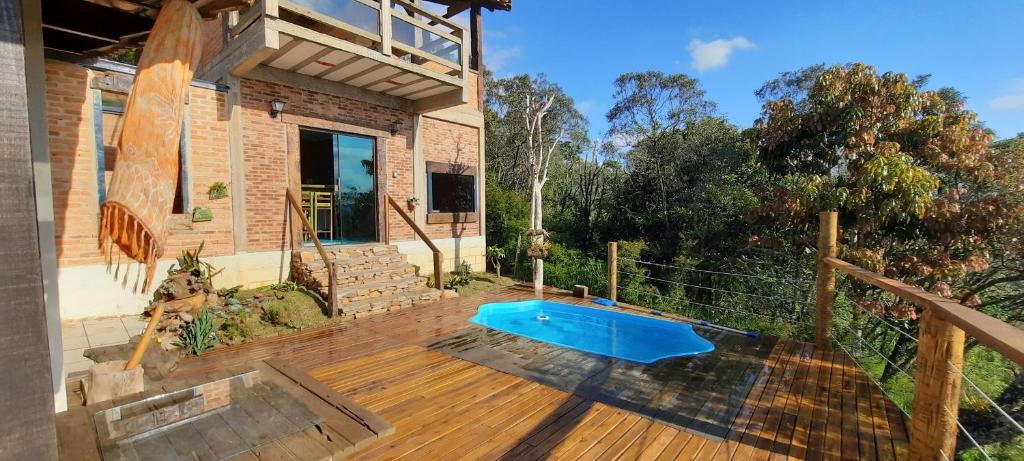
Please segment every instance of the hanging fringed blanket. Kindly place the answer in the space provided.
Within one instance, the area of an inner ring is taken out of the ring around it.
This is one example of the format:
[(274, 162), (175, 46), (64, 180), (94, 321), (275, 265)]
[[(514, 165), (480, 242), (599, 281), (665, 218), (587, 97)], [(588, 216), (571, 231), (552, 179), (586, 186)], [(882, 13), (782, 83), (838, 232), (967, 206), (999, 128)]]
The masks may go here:
[[(157, 260), (163, 255), (167, 232), (167, 222), (172, 210), (179, 171), (179, 139), (182, 126), (185, 98), (196, 67), (201, 56), (201, 17), (193, 5), (184, 0), (166, 0), (144, 47), (126, 106), (117, 159), (105, 202), (101, 209), (99, 244), (107, 259), (108, 267), (113, 264), (114, 253), (118, 253), (115, 278), (120, 277), (120, 253), (138, 262), (133, 290), (140, 290), (139, 277), (145, 264), (145, 276), (141, 290), (148, 293), (154, 274)], [(127, 287), (129, 270), (125, 269), (123, 282)]]

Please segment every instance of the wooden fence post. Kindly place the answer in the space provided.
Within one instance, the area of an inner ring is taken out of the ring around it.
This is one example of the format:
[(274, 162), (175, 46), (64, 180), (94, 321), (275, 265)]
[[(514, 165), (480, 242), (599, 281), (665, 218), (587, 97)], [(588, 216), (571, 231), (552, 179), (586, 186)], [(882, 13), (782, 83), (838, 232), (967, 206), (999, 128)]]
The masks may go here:
[(961, 391), (965, 333), (953, 324), (945, 320), (928, 308), (923, 313), (920, 324), (918, 348), (916, 358), (915, 391), (912, 407), (909, 454), (911, 460), (936, 460), (954, 457), (958, 431), (957, 420)]
[(819, 228), (817, 262), (816, 297), (815, 338), (815, 346), (822, 350), (830, 350), (832, 338), (833, 310), (836, 287), (836, 271), (825, 262), (825, 258), (830, 257), (834, 258), (838, 256), (838, 213), (834, 211), (820, 212), (819, 219)]
[(609, 288), (608, 293), (610, 301), (617, 301), (617, 241), (610, 241), (608, 244), (608, 278)]

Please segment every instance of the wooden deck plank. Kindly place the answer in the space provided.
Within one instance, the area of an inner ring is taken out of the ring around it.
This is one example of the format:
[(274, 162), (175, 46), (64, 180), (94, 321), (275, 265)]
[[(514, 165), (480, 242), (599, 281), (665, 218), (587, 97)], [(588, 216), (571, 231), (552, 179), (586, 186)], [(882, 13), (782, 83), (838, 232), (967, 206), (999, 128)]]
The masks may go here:
[[(393, 424), (396, 431), (390, 437), (353, 444), (343, 434), (357, 429), (334, 419), (304, 431), (300, 440), (273, 442), (238, 459), (296, 459), (337, 459), (348, 455), (353, 459), (618, 459), (622, 460), (715, 459), (857, 459), (870, 448), (880, 460), (903, 459), (906, 454), (906, 425), (895, 406), (841, 352), (809, 351), (806, 344), (782, 340), (752, 361), (745, 360), (744, 351), (724, 335), (715, 335), (723, 362), (698, 358), (674, 369), (664, 368), (659, 372), (684, 374), (688, 379), (670, 384), (630, 380), (641, 369), (630, 363), (601, 368), (558, 369), (558, 361), (571, 353), (563, 349), (538, 348), (510, 334), (496, 333), (452, 345), (469, 351), (482, 338), (489, 346), (514, 350), (544, 365), (539, 370), (553, 379), (581, 379), (587, 383), (575, 394), (423, 347), (425, 343), (441, 341), (470, 326), (466, 321), (482, 302), (532, 299), (532, 290), (511, 287), (404, 310), (216, 350), (184, 361), (172, 377), (198, 380), (233, 365), (252, 364), (266, 358), (278, 358), (328, 389), (372, 411)], [(721, 442), (644, 417), (646, 409), (674, 400), (674, 407), (700, 431), (710, 435), (711, 421), (731, 421)], [(63, 432), (79, 433), (87, 415), (79, 412), (72, 417), (58, 417), (62, 446), (82, 445), (85, 438), (63, 438)], [(230, 449), (232, 437), (196, 427), (215, 456)], [(698, 387), (706, 379), (737, 383), (733, 392)], [(549, 299), (588, 306), (590, 302), (553, 294)], [(590, 398), (598, 393), (614, 403), (599, 403)], [(600, 380), (606, 380), (614, 389), (600, 391)], [(282, 419), (298, 422), (285, 412)]]

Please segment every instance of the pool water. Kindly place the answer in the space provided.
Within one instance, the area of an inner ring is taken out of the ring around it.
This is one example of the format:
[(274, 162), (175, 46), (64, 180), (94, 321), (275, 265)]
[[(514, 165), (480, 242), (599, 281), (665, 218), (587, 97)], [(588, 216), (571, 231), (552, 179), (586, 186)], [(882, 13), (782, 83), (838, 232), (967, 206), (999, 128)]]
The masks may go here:
[(476, 315), (469, 321), (486, 327), (577, 350), (643, 363), (650, 363), (669, 357), (690, 356), (714, 351), (714, 345), (696, 333), (690, 324), (602, 309), (538, 300), (516, 302), (490, 303), (481, 305)]

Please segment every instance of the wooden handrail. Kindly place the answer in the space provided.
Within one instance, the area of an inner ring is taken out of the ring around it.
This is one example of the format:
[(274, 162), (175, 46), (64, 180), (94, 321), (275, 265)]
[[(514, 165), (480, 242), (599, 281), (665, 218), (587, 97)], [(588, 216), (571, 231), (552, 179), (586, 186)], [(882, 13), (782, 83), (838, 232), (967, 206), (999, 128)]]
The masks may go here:
[(328, 305), (330, 316), (332, 317), (336, 316), (338, 312), (335, 292), (336, 278), (334, 262), (329, 258), (329, 254), (323, 246), (318, 237), (315, 230), (311, 225), (302, 210), (301, 204), (290, 189), (286, 189), (286, 199), (293, 209), (297, 214), (302, 225), (309, 234), (314, 245), (323, 260), (328, 273)]
[(824, 259), (828, 265), (853, 277), (896, 295), (924, 309), (931, 309), (935, 314), (976, 338), (982, 344), (996, 351), (1024, 368), (1024, 330), (974, 309), (964, 306), (953, 300), (929, 292), (919, 287), (886, 277), (837, 258), (828, 257)]
[(911, 460), (931, 460), (951, 457), (955, 450), (958, 433), (958, 414), (961, 392), (965, 334), (970, 334), (983, 344), (1019, 365), (1024, 366), (1024, 330), (921, 288), (881, 275), (838, 258), (838, 216), (836, 212), (823, 212), (820, 217), (820, 227), (818, 243), (816, 344), (831, 343), (832, 303), (836, 294), (835, 275), (836, 270), (893, 294), (923, 309), (919, 327), (911, 418), (909, 454)]
[[(386, 194), (386, 201), (403, 219), (414, 231), (432, 251), (433, 255), (434, 277), (434, 287), (440, 290), (444, 290), (443, 281), (443, 274), (442, 270), (443, 254), (427, 235), (415, 222), (401, 206), (391, 196)], [(389, 213), (385, 211), (384, 215), (385, 223), (385, 242), (390, 245), (390, 228), (388, 218)]]

